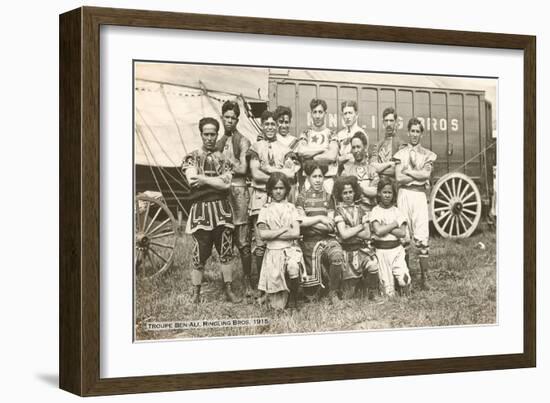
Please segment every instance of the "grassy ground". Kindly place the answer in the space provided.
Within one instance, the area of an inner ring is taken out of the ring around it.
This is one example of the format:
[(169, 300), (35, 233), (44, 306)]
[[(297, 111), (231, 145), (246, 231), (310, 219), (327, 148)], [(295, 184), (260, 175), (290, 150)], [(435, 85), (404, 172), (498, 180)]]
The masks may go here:
[[(413, 251), (411, 258), (411, 272), (413, 279), (413, 291), (410, 297), (382, 298), (377, 305), (364, 298), (347, 299), (344, 306), (336, 309), (325, 299), (314, 303), (302, 303), (299, 309), (275, 312), (264, 307), (244, 301), (238, 304), (230, 304), (224, 301), (220, 275), (215, 254), (206, 267), (204, 284), (201, 292), (203, 303), (196, 305), (191, 303), (191, 286), (189, 277), (191, 261), (191, 243), (188, 236), (179, 237), (174, 265), (159, 278), (152, 281), (137, 279), (136, 284), (136, 340), (206, 337), (359, 330), (389, 328), (446, 326), (478, 324), (491, 324), (496, 322), (496, 241), (494, 231), (484, 228), (467, 239), (459, 240), (449, 240), (436, 237), (431, 240), (432, 271), (430, 291), (421, 291), (414, 287), (419, 278), (417, 258)], [(269, 324), (256, 326), (154, 331), (146, 330), (146, 324), (150, 322), (236, 319), (239, 318), (267, 318)], [(240, 260), (234, 259), (236, 278), (234, 288), (238, 296), (243, 295)], [(480, 242), (485, 245), (485, 249), (479, 247)]]

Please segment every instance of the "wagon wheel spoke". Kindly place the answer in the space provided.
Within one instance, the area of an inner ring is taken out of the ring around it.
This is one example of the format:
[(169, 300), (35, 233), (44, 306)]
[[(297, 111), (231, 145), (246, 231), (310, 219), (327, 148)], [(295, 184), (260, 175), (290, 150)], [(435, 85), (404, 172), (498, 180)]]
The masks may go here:
[(473, 225), (473, 221), (466, 215), (465, 214), (461, 214), (461, 219), (463, 219), (468, 222), (470, 226)]
[(450, 236), (453, 236), (453, 229), (456, 217), (455, 215), (450, 216), (452, 217), (450, 223), (449, 230), (448, 232)]
[(139, 203), (137, 199), (136, 198), (134, 207), (135, 209), (135, 223), (136, 231), (141, 231), (141, 227), (139, 217), (140, 219), (139, 208)]
[(473, 211), (468, 209), (463, 209), (462, 212), (474, 215), (477, 215), (477, 211)]
[(466, 203), (463, 203), (463, 207), (477, 206), (477, 203), (475, 202), (470, 202)]
[[(146, 228), (147, 220), (149, 213), (151, 204), (150, 202), (146, 202), (146, 212), (145, 210), (142, 226), (142, 228)], [(145, 230), (144, 232), (146, 232)]]
[(153, 224), (157, 220), (158, 216), (162, 210), (162, 207), (159, 207), (156, 212), (154, 216), (144, 231), (146, 233), (148, 233), (149, 230)]
[(156, 242), (150, 242), (150, 245), (152, 245), (163, 248), (170, 248), (170, 249), (174, 247), (174, 245), (169, 245)]
[(437, 221), (440, 222), (451, 213), (450, 210), (445, 211), (444, 213), (437, 217), (436, 218)]
[(448, 182), (445, 182), (444, 185), (446, 189), (447, 190), (449, 195), (451, 195), (452, 198), (453, 194), (450, 188), (449, 189), (449, 185)]
[(471, 186), (467, 183), (465, 183), (465, 185), (462, 191), (460, 192), (459, 197), (460, 200), (465, 200), (464, 197), (466, 193), (470, 187)]
[(456, 233), (458, 236), (461, 232), (460, 229), (460, 225), (459, 220), (460, 222), (460, 216), (458, 215), (454, 218), (456, 218)]
[(448, 205), (444, 207), (439, 207), (434, 209), (433, 211), (436, 212), (445, 211), (449, 211), (449, 207)]
[(452, 214), (449, 214), (445, 221), (441, 226), (441, 228), (445, 231), (446, 231), (447, 225), (452, 217)]
[(152, 235), (154, 234), (160, 229), (164, 226), (171, 221), (170, 218), (168, 218), (162, 222), (158, 225), (152, 230), (147, 234)]
[[(451, 195), (447, 194), (443, 189), (444, 188), (440, 188), (440, 190), (439, 194), (445, 198), (446, 199), (446, 203), (450, 203), (451, 199), (452, 199)], [(442, 201), (440, 200), (440, 202), (444, 202)]]
[(167, 259), (166, 259), (157, 252), (153, 249), (155, 248), (150, 248), (150, 250), (151, 252), (165, 263), (167, 263)]
[(435, 202), (436, 201), (441, 204), (448, 206), (450, 206), (450, 201), (444, 201), (438, 198), (435, 198)]
[(137, 264), (142, 261), (142, 257), (143, 253), (141, 249), (137, 249), (136, 258), (135, 263), (136, 261), (136, 265)]
[(171, 231), (169, 232), (158, 234), (155, 235), (150, 237), (150, 239), (156, 239), (172, 235), (174, 235), (174, 231)]
[(470, 193), (466, 196), (463, 198), (460, 199), (464, 202), (470, 199), (471, 198), (476, 196), (477, 195), (473, 192)]
[(454, 198), (455, 197), (457, 196), (456, 186), (456, 183), (455, 178), (452, 178), (451, 181), (451, 186), (453, 193), (452, 193)]

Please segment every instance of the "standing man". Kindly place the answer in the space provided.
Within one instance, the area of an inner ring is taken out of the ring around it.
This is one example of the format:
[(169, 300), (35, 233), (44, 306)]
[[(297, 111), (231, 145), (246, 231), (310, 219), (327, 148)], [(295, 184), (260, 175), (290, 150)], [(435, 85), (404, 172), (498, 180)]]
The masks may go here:
[(224, 128), (224, 135), (217, 141), (216, 149), (222, 153), (233, 164), (233, 175), (228, 199), (233, 215), (233, 222), (234, 226), (233, 239), (234, 244), (239, 251), (241, 259), (243, 274), (243, 279), (245, 290), (245, 296), (250, 296), (252, 292), (251, 283), (251, 255), (250, 238), (248, 222), (248, 207), (250, 200), (246, 182), (246, 176), (248, 169), (247, 154), (251, 144), (249, 140), (237, 130), (237, 126), (240, 114), (240, 109), (238, 103), (233, 101), (226, 101), (222, 106), (222, 120)]
[(219, 123), (215, 118), (206, 117), (199, 120), (199, 128), (203, 145), (201, 149), (192, 152), (183, 159), (182, 170), (194, 193), (196, 198), (190, 210), (185, 233), (193, 235), (193, 268), (191, 272), (191, 279), (193, 286), (193, 303), (200, 303), (200, 294), (205, 264), (212, 252), (212, 246), (216, 248), (220, 261), (220, 266), (226, 299), (234, 303), (239, 301), (232, 291), (233, 274), (231, 265), (233, 244), (233, 226), (231, 210), (227, 197), (230, 189), (232, 177), (232, 164), (222, 153), (216, 150), (216, 142), (218, 137)]
[(384, 109), (382, 116), (384, 132), (385, 137), (377, 144), (376, 148), (372, 154), (370, 162), (376, 169), (379, 174), (393, 178), (395, 175), (395, 163), (393, 159), (394, 155), (398, 151), (400, 146), (399, 141), (396, 137), (397, 131), (396, 125), (397, 119), (397, 115), (394, 108), (390, 107)]
[(299, 164), (296, 163), (295, 157), (289, 148), (285, 145), (277, 140), (278, 127), (273, 112), (265, 110), (261, 116), (261, 122), (263, 135), (262, 139), (253, 144), (249, 150), (250, 158), (250, 168), (252, 179), (252, 188), (249, 211), (251, 226), (253, 230), (252, 245), (252, 252), (255, 257), (257, 273), (260, 274), (264, 254), (265, 254), (266, 245), (258, 235), (256, 224), (260, 210), (268, 201), (268, 196), (266, 190), (266, 184), (272, 172), (281, 172), (288, 178), (292, 185), (295, 183), (295, 175), (299, 168)]
[(361, 189), (362, 193), (360, 200), (361, 205), (369, 212), (376, 206), (377, 186), (379, 180), (379, 176), (375, 168), (368, 162), (368, 140), (364, 132), (358, 131), (351, 138), (350, 144), (353, 160), (346, 162), (342, 174), (344, 176), (355, 176)]
[(288, 147), (292, 150), (294, 150), (296, 146), (298, 141), (296, 137), (290, 133), (290, 126), (292, 118), (292, 112), (290, 108), (285, 106), (278, 106), (274, 112), (274, 117), (278, 125), (278, 130), (277, 137), (278, 141), (282, 143)]
[[(302, 164), (307, 160), (314, 160), (327, 167), (324, 183), (324, 188), (328, 193), (332, 192), (334, 178), (337, 174), (338, 143), (334, 131), (327, 127), (325, 122), (327, 110), (327, 104), (324, 100), (313, 98), (310, 103), (310, 107), (313, 125), (307, 129), (300, 135), (296, 151), (299, 156), (302, 160)], [(304, 186), (309, 187), (309, 182), (306, 182)], [(301, 181), (306, 180), (303, 175)]]
[(337, 138), (339, 145), (339, 149), (338, 162), (340, 166), (349, 161), (353, 161), (353, 158), (351, 150), (351, 140), (353, 135), (358, 132), (362, 132), (367, 139), (367, 151), (368, 149), (368, 134), (357, 124), (358, 118), (358, 107), (356, 102), (351, 100), (342, 102), (341, 107), (342, 114), (345, 127), (337, 133)]
[(428, 290), (429, 256), (429, 217), (426, 193), (430, 185), (430, 178), (437, 155), (431, 151), (423, 147), (420, 143), (424, 130), (422, 123), (418, 118), (411, 118), (408, 123), (408, 144), (396, 153), (395, 157), (402, 162), (396, 166), (396, 179), (400, 186), (398, 193), (397, 205), (399, 209), (406, 217), (411, 238), (419, 252), (419, 263), (421, 271), (421, 289)]

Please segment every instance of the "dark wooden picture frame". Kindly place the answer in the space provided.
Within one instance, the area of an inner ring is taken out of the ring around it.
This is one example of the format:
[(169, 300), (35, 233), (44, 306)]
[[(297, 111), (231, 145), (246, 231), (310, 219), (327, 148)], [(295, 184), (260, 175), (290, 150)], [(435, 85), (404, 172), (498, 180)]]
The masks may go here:
[[(83, 7), (60, 15), (60, 307), (60, 388), (84, 396), (304, 382), (440, 373), (532, 367), (536, 365), (536, 73), (536, 38), (532, 36), (349, 24), (162, 12)], [(301, 367), (117, 378), (100, 378), (100, 281), (99, 277), (100, 219), (99, 209), (100, 195), (100, 118), (100, 29), (102, 25), (161, 28), (376, 41), (523, 50), (524, 65), (524, 231), (523, 260), (524, 298), (523, 353), (497, 355)]]

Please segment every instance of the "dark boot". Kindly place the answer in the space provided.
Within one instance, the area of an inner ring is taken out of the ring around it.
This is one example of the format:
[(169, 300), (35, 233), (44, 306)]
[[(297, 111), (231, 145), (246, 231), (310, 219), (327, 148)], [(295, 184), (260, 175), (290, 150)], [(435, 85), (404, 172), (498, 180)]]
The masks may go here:
[(290, 279), (288, 283), (290, 292), (289, 297), (288, 303), (288, 307), (291, 308), (298, 309), (299, 307), (298, 299), (299, 287), (299, 278), (292, 278), (294, 279)]
[(195, 285), (197, 286), (193, 286), (192, 303), (198, 304), (199, 302), (200, 304), (200, 294), (201, 286), (199, 285)]
[(249, 249), (243, 250), (239, 251), (241, 252), (241, 260), (243, 272), (243, 286), (245, 290), (245, 296), (248, 298), (252, 296), (251, 270), (251, 265), (252, 261), (251, 256)]
[(203, 277), (203, 273), (202, 270), (193, 269), (191, 272), (191, 281), (193, 285), (193, 289), (192, 300), (193, 303), (199, 303), (200, 301), (200, 294), (202, 281)]
[(233, 303), (238, 303), (242, 301), (242, 299), (240, 299), (233, 293), (232, 288), (232, 283), (227, 281), (224, 285), (224, 289), (226, 298), (227, 301)]
[(251, 298), (253, 294), (250, 278), (249, 276), (243, 276), (243, 285), (245, 292), (245, 297), (247, 298)]
[(379, 277), (377, 272), (369, 273), (368, 271), (365, 276), (365, 285), (367, 289), (367, 292), (369, 301), (375, 301), (378, 299), (379, 293), (379, 284), (380, 282)]
[(407, 284), (407, 285), (399, 287), (399, 292), (400, 296), (404, 297), (408, 297), (411, 295), (410, 290), (410, 284)]
[(419, 261), (421, 272), (420, 286), (421, 290), (426, 291), (430, 290), (431, 288), (429, 284), (429, 262), (428, 257), (421, 257), (420, 256)]

